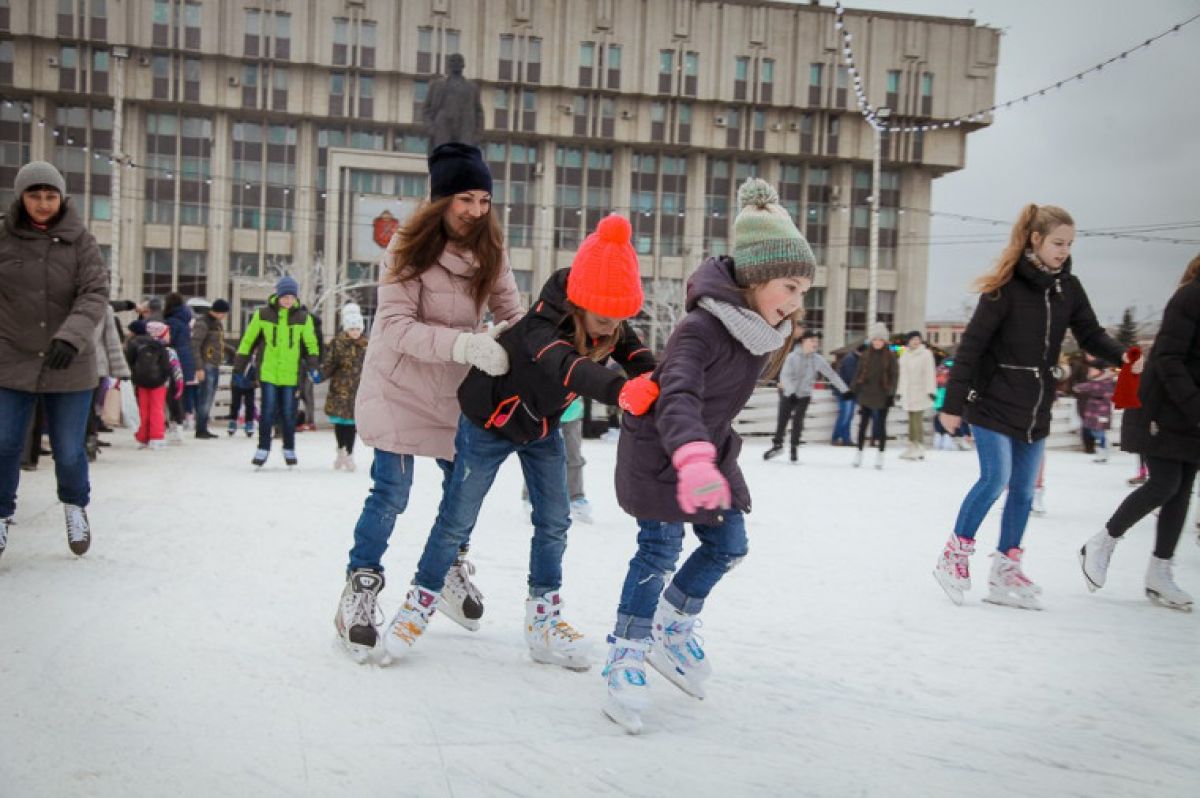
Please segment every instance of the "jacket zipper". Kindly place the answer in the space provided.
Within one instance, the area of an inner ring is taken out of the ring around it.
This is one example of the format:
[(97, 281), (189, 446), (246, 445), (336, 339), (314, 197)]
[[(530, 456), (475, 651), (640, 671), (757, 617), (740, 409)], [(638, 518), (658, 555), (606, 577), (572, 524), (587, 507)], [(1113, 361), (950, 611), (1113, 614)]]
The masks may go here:
[[(1044, 299), (1046, 315), (1043, 349), (1041, 360), (1044, 365), (1049, 348), (1051, 325), (1051, 315), (1050, 288), (1046, 288), (1044, 295)], [(1032, 412), (1029, 426), (1027, 430), (1027, 443), (1032, 443), (1033, 430), (1036, 423), (1037, 413), (1044, 396), (1044, 380), (1039, 370), (1037, 375), (1038, 383), (1038, 397)]]

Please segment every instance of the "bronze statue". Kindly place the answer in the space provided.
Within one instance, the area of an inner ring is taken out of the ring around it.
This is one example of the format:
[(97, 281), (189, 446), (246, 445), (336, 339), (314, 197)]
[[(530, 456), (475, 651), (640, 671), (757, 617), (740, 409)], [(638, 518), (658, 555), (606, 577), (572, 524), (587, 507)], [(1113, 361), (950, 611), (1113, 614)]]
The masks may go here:
[(479, 89), (475, 83), (463, 77), (465, 61), (462, 55), (455, 53), (446, 58), (447, 75), (434, 80), (430, 86), (423, 108), (423, 118), (430, 141), (430, 150), (445, 142), (458, 142), (477, 145), (484, 126), (484, 118)]

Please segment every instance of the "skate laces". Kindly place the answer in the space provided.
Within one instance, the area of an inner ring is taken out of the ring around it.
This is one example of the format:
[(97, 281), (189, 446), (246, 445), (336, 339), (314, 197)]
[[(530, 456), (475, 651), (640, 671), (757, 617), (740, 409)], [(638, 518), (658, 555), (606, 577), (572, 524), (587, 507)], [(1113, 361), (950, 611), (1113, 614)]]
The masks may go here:
[(566, 621), (561, 618), (558, 607), (543, 599), (538, 600), (552, 606), (545, 613), (537, 613), (534, 619), (534, 626), (538, 628), (547, 639), (556, 638), (565, 643), (572, 643), (583, 638), (582, 634), (578, 632)]
[(385, 619), (381, 609), (378, 604), (376, 591), (367, 590), (352, 590), (345, 600), (343, 606), (351, 618), (350, 626), (368, 625), (374, 627), (378, 627), (382, 625)]
[(944, 550), (943, 557), (949, 569), (957, 579), (964, 580), (969, 578), (969, 557), (974, 551), (973, 541), (953, 535)]
[(476, 569), (473, 563), (464, 557), (460, 557), (451, 567), (447, 574), (444, 589), (448, 588), (452, 593), (473, 599), (477, 603), (482, 604), (483, 595), (470, 579), (470, 576), (474, 575)]
[(88, 530), (86, 518), (82, 508), (74, 505), (66, 505), (65, 512), (68, 539), (72, 542), (84, 542), (87, 538)]
[(434, 611), (437, 602), (436, 595), (427, 607), (421, 606), (419, 602), (414, 602), (411, 594), (406, 599), (393, 622), (390, 633), (411, 645), (420, 637)]
[(1022, 549), (1011, 549), (1004, 556), (1008, 563), (1002, 563), (1002, 571), (1007, 564), (1010, 579), (1020, 586), (1026, 588), (1033, 587), (1034, 583), (1023, 572), (1021, 561)]
[(699, 660), (704, 658), (703, 645), (703, 638), (698, 635), (695, 630), (703, 625), (702, 620), (696, 617), (688, 617), (663, 625), (663, 644), (674, 649), (683, 648), (695, 659)]

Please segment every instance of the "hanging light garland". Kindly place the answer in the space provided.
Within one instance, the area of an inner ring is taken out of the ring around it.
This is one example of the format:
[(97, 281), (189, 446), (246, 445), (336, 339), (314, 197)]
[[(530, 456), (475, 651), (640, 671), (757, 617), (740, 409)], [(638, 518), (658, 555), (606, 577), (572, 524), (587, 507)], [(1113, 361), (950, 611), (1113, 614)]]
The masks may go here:
[(842, 55), (854, 84), (859, 109), (866, 121), (877, 131), (895, 133), (899, 132), (910, 133), (958, 127), (967, 122), (981, 122), (985, 116), (1061, 89), (1074, 81), (1080, 81), (1093, 72), (1098, 73), (1110, 64), (1124, 59), (1140, 50), (1148, 48), (1161, 39), (1200, 19), (1200, 12), (1126, 50), (1073, 75), (1017, 98), (944, 121), (911, 125), (889, 126), (878, 116), (878, 110), (868, 103), (860, 71), (855, 62), (852, 45), (853, 35), (846, 29), (844, 8), (839, 1), (835, 6), (835, 29), (842, 34)]

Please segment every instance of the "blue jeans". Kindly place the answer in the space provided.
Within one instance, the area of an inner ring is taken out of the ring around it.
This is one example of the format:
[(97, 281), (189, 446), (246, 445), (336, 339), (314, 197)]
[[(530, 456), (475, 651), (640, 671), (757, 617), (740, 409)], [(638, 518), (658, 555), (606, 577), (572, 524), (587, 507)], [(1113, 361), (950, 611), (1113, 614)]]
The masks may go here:
[(208, 431), (208, 424), (215, 399), (219, 377), (219, 368), (215, 366), (204, 366), (205, 380), (196, 386), (197, 396), (195, 411), (196, 417), (196, 432)]
[[(354, 544), (349, 554), (348, 572), (360, 568), (368, 568), (380, 572), (384, 570), (381, 562), (395, 525), (396, 518), (406, 510), (412, 484), (415, 458), (410, 454), (398, 454), (375, 448), (370, 474), (373, 484), (354, 531)], [(454, 465), (447, 460), (436, 459), (443, 473), (442, 489), (444, 494)]]
[(715, 526), (693, 524), (693, 529), (700, 542), (663, 592), (664, 581), (674, 569), (682, 550), (685, 525), (680, 522), (663, 522), (639, 519), (638, 550), (630, 564), (621, 594), (614, 636), (634, 640), (650, 638), (653, 620), (661, 592), (667, 602), (681, 612), (692, 615), (700, 612), (709, 593), (725, 574), (748, 553), (748, 545), (743, 514), (736, 509), (724, 512), (722, 524)]
[(969, 491), (961, 506), (954, 528), (955, 535), (973, 539), (979, 527), (1001, 492), (1007, 487), (1008, 493), (1001, 519), (1001, 529), (998, 550), (1004, 552), (1020, 546), (1029, 516), (1036, 481), (1044, 450), (1045, 438), (1031, 443), (978, 426), (971, 426), (981, 470), (980, 478)]
[(851, 425), (856, 406), (856, 400), (840, 398), (838, 402), (838, 412), (832, 436), (832, 442), (842, 441), (845, 445), (851, 445)]
[(446, 575), (460, 547), (468, 540), (483, 502), (502, 463), (515, 451), (520, 460), (532, 507), (533, 536), (531, 546), (528, 581), (529, 595), (535, 597), (560, 588), (562, 581), (561, 565), (570, 525), (570, 505), (567, 486), (565, 444), (557, 428), (546, 437), (524, 444), (518, 444), (480, 427), (461, 415), (455, 441), (456, 457), (451, 477), (444, 490), (437, 517), (419, 562), (414, 583), (428, 590), (440, 593)]
[(263, 382), (261, 386), (261, 414), (259, 424), (259, 449), (270, 451), (274, 425), (277, 420), (282, 429), (283, 443), (284, 450), (295, 450), (295, 413), (296, 407), (295, 386), (284, 386)]
[[(73, 392), (40, 394), (43, 403), (54, 459), (58, 498), (63, 503), (85, 507), (89, 504), (90, 488), (85, 443), (86, 430), (92, 402), (93, 389)], [(0, 388), (0, 518), (10, 518), (15, 512), (21, 455), (33, 411), (39, 394)]]

